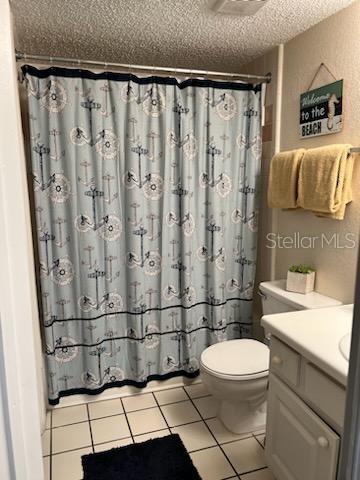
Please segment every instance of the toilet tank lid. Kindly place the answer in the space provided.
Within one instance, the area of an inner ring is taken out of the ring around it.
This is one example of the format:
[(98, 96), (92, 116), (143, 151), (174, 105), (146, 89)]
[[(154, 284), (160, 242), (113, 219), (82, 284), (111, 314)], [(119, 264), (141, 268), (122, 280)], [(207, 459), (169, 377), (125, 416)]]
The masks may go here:
[(286, 280), (276, 280), (278, 281), (261, 282), (259, 288), (262, 294), (275, 298), (285, 304), (289, 305), (298, 310), (302, 310), (320, 308), (324, 308), (332, 306), (338, 306), (342, 305), (342, 302), (314, 291), (306, 294), (291, 292), (286, 290)]
[(207, 348), (202, 352), (201, 359), (202, 365), (207, 369), (219, 374), (226, 376), (246, 376), (253, 375), (268, 371), (269, 367), (269, 348), (264, 344), (256, 340), (248, 339), (236, 339), (215, 344)]

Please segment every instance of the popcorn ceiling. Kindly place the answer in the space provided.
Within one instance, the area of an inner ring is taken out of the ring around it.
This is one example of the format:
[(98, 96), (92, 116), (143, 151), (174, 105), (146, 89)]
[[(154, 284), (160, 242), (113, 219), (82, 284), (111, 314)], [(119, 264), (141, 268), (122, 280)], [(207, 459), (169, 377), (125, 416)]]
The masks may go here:
[(207, 7), (206, 0), (12, 0), (11, 4), (14, 17), (15, 43), (17, 49), (28, 53), (125, 63), (239, 72), (242, 65), (261, 55), (278, 44), (284, 43), (322, 20), (351, 4), (353, 0), (279, 0), (271, 0), (253, 17), (239, 17), (216, 14)]

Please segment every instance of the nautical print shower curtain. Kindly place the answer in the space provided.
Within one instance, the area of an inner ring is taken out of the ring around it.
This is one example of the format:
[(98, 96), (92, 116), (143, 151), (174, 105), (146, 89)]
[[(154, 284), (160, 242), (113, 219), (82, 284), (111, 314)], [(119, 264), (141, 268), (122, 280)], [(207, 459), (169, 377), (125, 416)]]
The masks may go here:
[(200, 353), (212, 343), (251, 335), (252, 299), (256, 256), (257, 198), (261, 151), (261, 87), (247, 84), (218, 82), (196, 79), (180, 82), (173, 78), (153, 77), (141, 78), (131, 75), (59, 68), (37, 69), (31, 66), (23, 66), (28, 94), (32, 165), (41, 293), (42, 324), (45, 332), (49, 402), (56, 405), (62, 396), (78, 393), (99, 393), (109, 386), (133, 385), (143, 387), (147, 381), (181, 375), (193, 377), (198, 374)]

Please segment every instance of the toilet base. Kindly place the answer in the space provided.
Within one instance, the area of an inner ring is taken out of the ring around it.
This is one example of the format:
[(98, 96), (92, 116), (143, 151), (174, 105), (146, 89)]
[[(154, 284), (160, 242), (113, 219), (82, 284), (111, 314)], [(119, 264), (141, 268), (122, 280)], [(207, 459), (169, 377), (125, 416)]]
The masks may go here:
[(265, 428), (266, 424), (266, 401), (256, 408), (252, 408), (248, 402), (234, 403), (223, 400), (220, 405), (219, 414), (219, 418), (228, 430), (236, 434), (242, 434), (251, 433)]

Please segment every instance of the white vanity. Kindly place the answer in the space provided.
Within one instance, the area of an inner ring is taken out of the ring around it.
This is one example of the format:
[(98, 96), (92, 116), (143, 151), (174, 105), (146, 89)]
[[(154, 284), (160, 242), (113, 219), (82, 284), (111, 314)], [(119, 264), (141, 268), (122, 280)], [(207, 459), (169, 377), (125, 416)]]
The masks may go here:
[(349, 353), (350, 344), (349, 339), (352, 326), (353, 305), (268, 315), (262, 317), (262, 324), (267, 334), (271, 333), (270, 367), (266, 443), (266, 455), (268, 464), (277, 480), (335, 480), (337, 470), (344, 417)]

